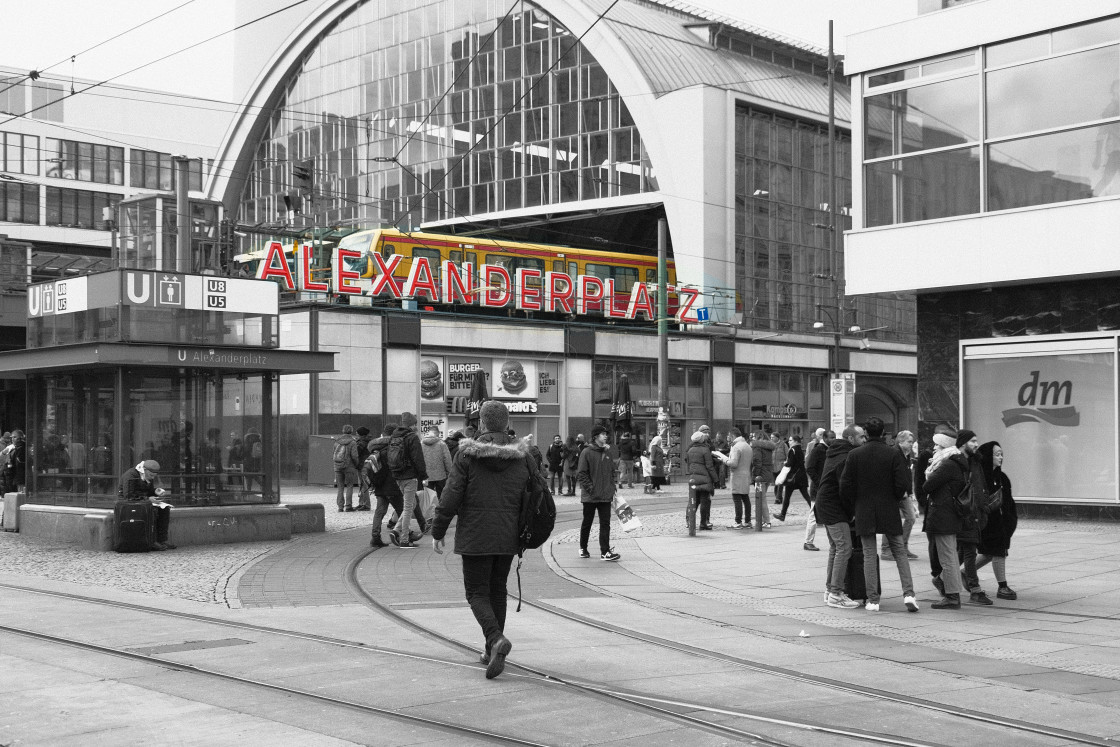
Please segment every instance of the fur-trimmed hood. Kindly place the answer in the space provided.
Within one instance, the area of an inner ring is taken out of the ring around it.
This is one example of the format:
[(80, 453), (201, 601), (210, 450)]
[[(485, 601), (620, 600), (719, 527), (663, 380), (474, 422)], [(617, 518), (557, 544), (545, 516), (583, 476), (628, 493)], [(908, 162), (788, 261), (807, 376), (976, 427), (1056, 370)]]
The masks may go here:
[(524, 440), (512, 439), (506, 434), (499, 432), (489, 432), (481, 434), (475, 439), (463, 438), (459, 443), (456, 459), (461, 455), (465, 458), (487, 460), (487, 466), (496, 470), (503, 470), (509, 466), (523, 460), (530, 454), (529, 448)]

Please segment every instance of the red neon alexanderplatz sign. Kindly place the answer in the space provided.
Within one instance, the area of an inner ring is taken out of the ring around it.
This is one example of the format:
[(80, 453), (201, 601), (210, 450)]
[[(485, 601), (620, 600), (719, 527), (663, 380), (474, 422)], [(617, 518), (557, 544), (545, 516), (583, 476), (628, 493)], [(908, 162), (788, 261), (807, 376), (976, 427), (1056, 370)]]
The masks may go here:
[[(636, 320), (640, 314), (650, 321), (658, 319), (654, 284), (634, 283), (624, 309), (618, 301), (626, 295), (616, 293), (614, 280), (588, 275), (573, 276), (560, 272), (520, 267), (512, 273), (500, 265), (482, 264), (478, 271), (479, 286), (471, 263), (456, 264), (446, 260), (441, 263), (438, 281), (428, 258), (414, 256), (406, 279), (393, 276), (404, 256), (393, 254), (386, 259), (376, 252), (371, 254), (376, 269), (368, 288), (354, 285), (362, 280), (359, 271), (345, 269), (346, 260), (363, 260), (366, 252), (337, 248), (333, 251), (330, 283), (313, 280), (314, 267), (309, 245), (299, 247), (295, 278), (287, 263), (283, 246), (278, 242), (271, 242), (256, 272), (257, 279), (275, 279), (290, 291), (331, 292), (342, 295), (381, 295), (387, 293), (397, 299), (426, 299), (432, 303), (476, 304), (483, 308), (506, 308), (512, 303), (517, 310), (587, 315), (594, 309), (607, 318)], [(668, 291), (677, 294), (678, 302), (674, 319), (679, 323), (699, 322), (693, 307), (700, 292), (696, 289), (669, 285)]]

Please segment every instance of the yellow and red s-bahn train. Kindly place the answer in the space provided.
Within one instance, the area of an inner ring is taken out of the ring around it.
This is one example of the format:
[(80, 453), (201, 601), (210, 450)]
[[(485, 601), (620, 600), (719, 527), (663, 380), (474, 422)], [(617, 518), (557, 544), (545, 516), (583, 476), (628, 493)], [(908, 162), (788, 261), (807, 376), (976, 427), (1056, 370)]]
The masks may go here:
[[(542, 244), (383, 229), (355, 232), (341, 239), (338, 248), (342, 250), (358, 250), (364, 255), (361, 261), (351, 263), (351, 269), (358, 270), (363, 278), (372, 278), (376, 270), (372, 254), (379, 254), (385, 259), (394, 254), (400, 255), (406, 260), (397, 265), (393, 275), (402, 280), (407, 277), (413, 258), (425, 257), (433, 268), (441, 267), (445, 260), (459, 266), (469, 262), (476, 271), (484, 264), (502, 266), (512, 273), (519, 269), (561, 272), (573, 278), (582, 275), (614, 280), (616, 295), (624, 294), (628, 298), (635, 282), (657, 283), (657, 258), (644, 255), (597, 250), (590, 250)], [(675, 269), (673, 261), (668, 260), (668, 285), (675, 285)]]

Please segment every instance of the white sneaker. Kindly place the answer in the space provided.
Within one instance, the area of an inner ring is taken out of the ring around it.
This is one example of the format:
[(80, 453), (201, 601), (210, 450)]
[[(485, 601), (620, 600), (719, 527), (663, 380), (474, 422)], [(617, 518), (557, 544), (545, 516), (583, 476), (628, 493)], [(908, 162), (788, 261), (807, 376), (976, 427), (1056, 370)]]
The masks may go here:
[(880, 611), (880, 606), (878, 602), (867, 601), (865, 605), (865, 611), (876, 612)]
[(829, 594), (827, 598), (827, 605), (830, 607), (844, 609), (854, 609), (860, 607), (859, 603), (852, 600), (843, 594)]
[(919, 606), (914, 596), (912, 595), (906, 595), (904, 598), (904, 603), (906, 607), (909, 612), (919, 612)]

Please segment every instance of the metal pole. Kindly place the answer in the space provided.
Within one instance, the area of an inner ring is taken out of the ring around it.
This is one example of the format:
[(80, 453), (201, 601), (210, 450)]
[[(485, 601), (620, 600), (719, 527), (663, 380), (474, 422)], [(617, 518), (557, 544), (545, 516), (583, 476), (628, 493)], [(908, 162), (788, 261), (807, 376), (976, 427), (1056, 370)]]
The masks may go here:
[(669, 408), (668, 393), (668, 312), (667, 239), (667, 222), (664, 217), (658, 220), (658, 270), (657, 309), (659, 353), (658, 358), (658, 403), (659, 407), (658, 428), (664, 421), (665, 435), (662, 447), (667, 453), (669, 448), (669, 437), (672, 432), (668, 421)]
[(175, 156), (172, 158), (175, 168), (176, 186), (177, 243), (175, 272), (184, 273), (190, 272), (191, 266), (190, 237), (191, 224), (190, 220), (188, 168), (190, 159), (184, 156)]
[(833, 40), (833, 20), (828, 21), (828, 141), (827, 156), (829, 249), (830, 279), (832, 286), (832, 293), (836, 306), (836, 312), (832, 369), (834, 374), (840, 372), (840, 348), (842, 317), (842, 307), (839, 289), (838, 272), (837, 237), (838, 232), (836, 204), (837, 196), (835, 177), (835, 63)]
[(658, 223), (658, 289), (657, 306), (659, 347), (658, 370), (658, 394), (659, 406), (668, 414), (668, 328), (667, 253), (667, 219), (661, 218)]

